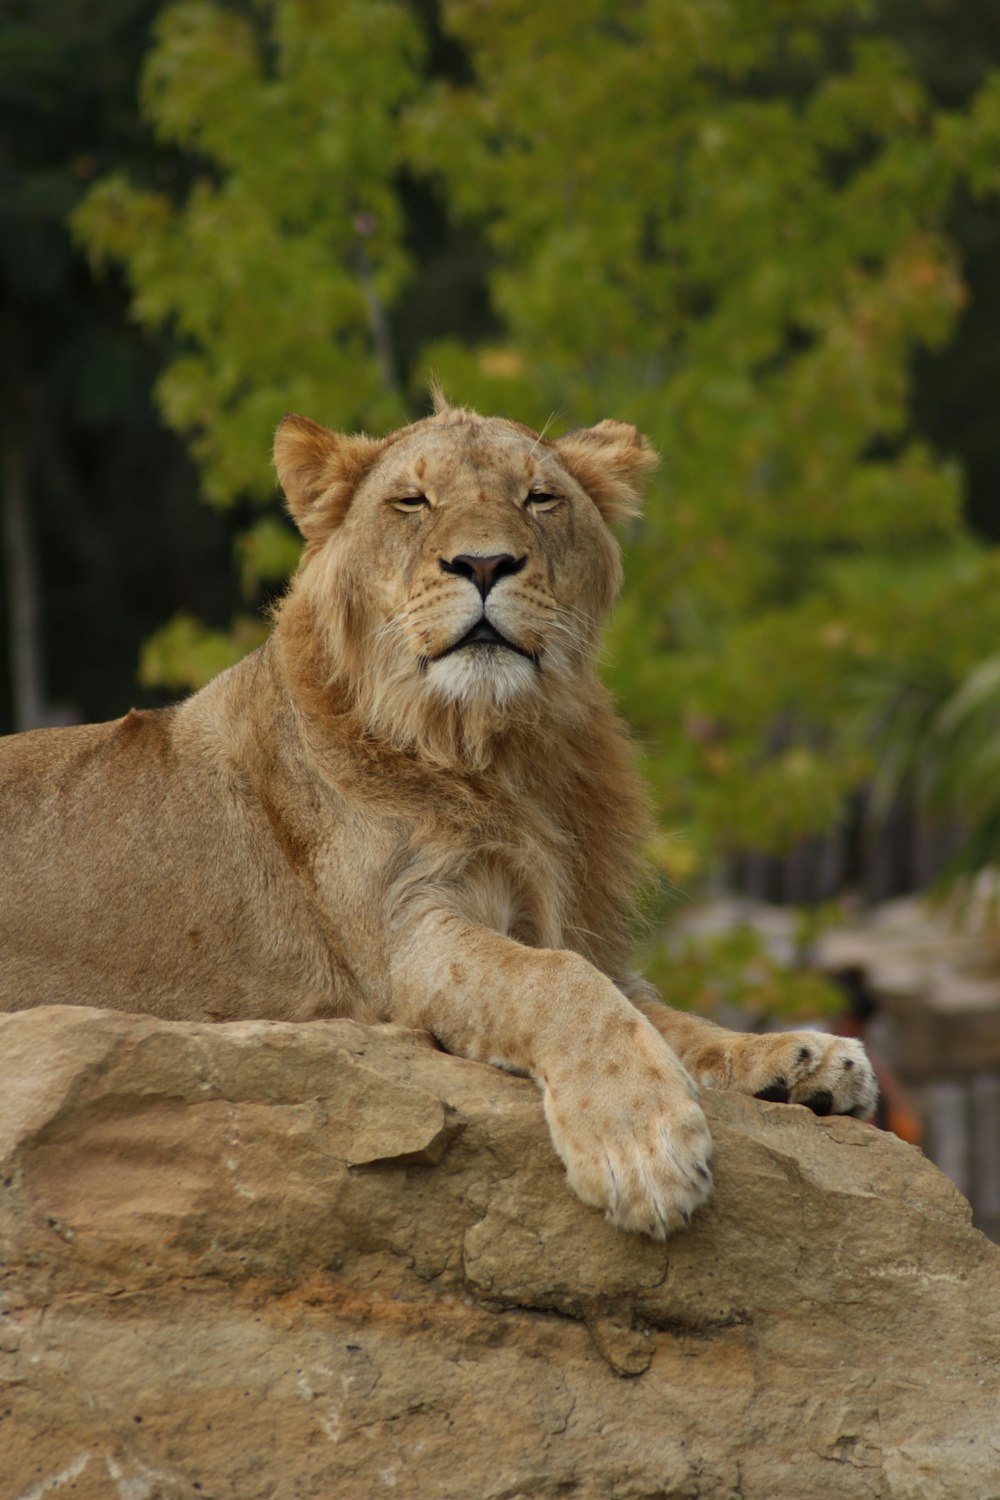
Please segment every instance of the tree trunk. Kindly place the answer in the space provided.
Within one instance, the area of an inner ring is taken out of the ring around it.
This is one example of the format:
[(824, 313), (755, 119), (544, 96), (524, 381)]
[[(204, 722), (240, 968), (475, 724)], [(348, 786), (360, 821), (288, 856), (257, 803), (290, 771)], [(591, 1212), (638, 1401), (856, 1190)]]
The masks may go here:
[(372, 269), (364, 241), (374, 231), (374, 220), (367, 213), (359, 213), (355, 218), (355, 229), (358, 236), (357, 249), (357, 269), (368, 314), (373, 344), (384, 388), (389, 394), (401, 395), (396, 367), (391, 333), (385, 309), (375, 285)]
[(14, 729), (21, 730), (43, 726), (46, 718), (41, 625), (41, 590), (28, 501), (27, 378), (21, 354), (20, 330), (13, 314), (7, 309), (2, 320), (2, 402), (0, 406), (0, 512), (10, 648)]

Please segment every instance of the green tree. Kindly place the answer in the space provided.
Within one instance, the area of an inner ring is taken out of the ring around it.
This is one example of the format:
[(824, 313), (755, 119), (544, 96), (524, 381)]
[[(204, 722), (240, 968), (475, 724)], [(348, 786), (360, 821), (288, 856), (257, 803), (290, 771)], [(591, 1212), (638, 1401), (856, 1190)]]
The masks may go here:
[(126, 265), (136, 317), (149, 328), (169, 324), (185, 346), (162, 375), (157, 394), (169, 423), (189, 438), (201, 468), (206, 499), (223, 504), (242, 496), (269, 497), (274, 491), (260, 462), (260, 439), (288, 409), (330, 410), (355, 424), (390, 425), (403, 415), (383, 313), (406, 272), (395, 178), (400, 160), (398, 110), (412, 89), (420, 36), (404, 7), (389, 0), (350, 0), (328, 7), (279, 1), (242, 11), (202, 0), (186, 0), (162, 11), (143, 79), (142, 105), (160, 141), (196, 154), (205, 165), (182, 200), (137, 187), (123, 175), (104, 178), (76, 217), (76, 227), (99, 259), (110, 256)]
[[(687, 830), (685, 841), (663, 841), (662, 863), (679, 874), (737, 846), (776, 848), (829, 823), (873, 763), (863, 732), (884, 685), (927, 672), (957, 681), (995, 642), (1000, 621), (997, 557), (963, 529), (960, 473), (915, 430), (911, 397), (913, 357), (945, 343), (966, 297), (947, 221), (958, 193), (987, 200), (1000, 184), (1000, 89), (990, 80), (954, 109), (935, 105), (903, 48), (852, 0), (640, 0), (640, 4), (443, 0), (439, 9), (392, 0), (257, 0), (244, 6), (185, 0), (164, 10), (144, 77), (143, 106), (162, 142), (195, 154), (201, 165), (189, 193), (154, 192), (121, 175), (101, 181), (75, 219), (91, 255), (124, 265), (141, 323), (170, 331), (179, 348), (158, 386), (166, 418), (191, 444), (213, 503), (271, 499), (261, 442), (284, 409), (299, 409), (340, 426), (389, 426), (411, 410), (432, 367), (455, 398), (563, 427), (617, 414), (648, 430), (665, 455), (662, 481), (629, 545), (629, 587), (612, 632), (608, 671), (646, 745), (666, 824)], [(434, 186), (448, 222), (489, 244), (492, 336), (427, 338), (422, 360), (401, 362), (390, 331), (408, 323), (419, 288), (407, 243), (406, 191), (415, 180)], [(166, 682), (192, 676), (253, 637), (250, 626), (229, 647), (181, 619), (158, 644), (149, 672)], [(285, 534), (265, 516), (244, 544), (248, 586), (287, 565)]]
[[(274, 506), (274, 485), (261, 449), (282, 414), (293, 409), (325, 416), (351, 427), (396, 425), (405, 415), (387, 312), (408, 272), (396, 182), (401, 160), (399, 109), (413, 90), (423, 37), (406, 7), (391, 0), (350, 0), (328, 7), (277, 0), (238, 9), (201, 0), (185, 0), (162, 11), (142, 81), (142, 107), (162, 145), (186, 151), (200, 166), (185, 194), (149, 189), (122, 172), (103, 178), (74, 217), (75, 228), (98, 268), (109, 260), (125, 266), (135, 316), (146, 329), (168, 331), (177, 345), (158, 382), (157, 396), (167, 423), (187, 440), (200, 467), (204, 498), (219, 508), (244, 500)], [(262, 638), (264, 623), (244, 612), (229, 632), (207, 631), (186, 614), (149, 642), (141, 669), (147, 685), (197, 684)], [(271, 511), (247, 526), (239, 545), (245, 597), (255, 599), (261, 584), (284, 577), (297, 558), (297, 542)]]
[(688, 860), (742, 845), (774, 850), (831, 821), (871, 763), (860, 728), (866, 700), (844, 688), (927, 669), (958, 675), (994, 640), (1000, 619), (997, 558), (963, 533), (959, 473), (914, 434), (910, 402), (913, 353), (946, 340), (965, 296), (945, 222), (956, 191), (988, 195), (1000, 184), (1000, 89), (989, 81), (964, 110), (934, 108), (901, 47), (863, 25), (864, 11), (851, 3), (701, 5), (697, 0), (653, 0), (624, 9), (599, 0), (569, 7), (445, 0), (444, 22), (465, 45), (476, 76), (469, 85), (439, 87), (410, 114), (416, 160), (443, 178), (456, 205), (485, 228), (499, 262), (492, 283), (518, 379), (505, 382), (447, 346), (429, 351), (444, 376), (490, 404), (554, 410), (568, 423), (623, 412), (650, 432), (665, 454), (664, 481), (629, 552), (630, 587), (613, 632), (610, 670), (632, 720), (644, 731), (666, 821), (689, 828)]

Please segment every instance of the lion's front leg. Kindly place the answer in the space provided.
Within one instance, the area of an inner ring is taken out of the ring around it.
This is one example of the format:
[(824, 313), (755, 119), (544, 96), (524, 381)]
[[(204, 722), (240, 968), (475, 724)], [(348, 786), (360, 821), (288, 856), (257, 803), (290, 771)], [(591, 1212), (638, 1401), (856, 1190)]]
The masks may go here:
[(861, 1041), (810, 1031), (752, 1034), (733, 1032), (701, 1018), (671, 1009), (658, 998), (651, 998), (644, 984), (634, 998), (636, 1005), (674, 1049), (694, 1078), (703, 1086), (736, 1090), (765, 1100), (799, 1103), (820, 1115), (843, 1114), (865, 1119), (873, 1114), (879, 1093), (874, 1073)]
[(430, 1029), (450, 1052), (527, 1072), (538, 1082), (553, 1143), (566, 1168), (568, 1183), (585, 1203), (601, 1208), (616, 1226), (661, 1238), (686, 1222), (710, 1192), (711, 1139), (693, 1081), (669, 1045), (609, 980), (579, 955), (565, 951), (532, 949), (446, 913), (424, 919), (406, 935), (393, 964), (393, 1020)]

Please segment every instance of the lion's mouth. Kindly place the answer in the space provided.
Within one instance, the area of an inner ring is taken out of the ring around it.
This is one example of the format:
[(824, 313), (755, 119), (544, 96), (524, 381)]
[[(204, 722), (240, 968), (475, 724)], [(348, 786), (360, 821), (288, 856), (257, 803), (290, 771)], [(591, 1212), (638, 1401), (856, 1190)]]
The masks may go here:
[(510, 650), (524, 657), (537, 666), (538, 662), (537, 655), (526, 650), (500, 633), (488, 619), (484, 616), (455, 642), (437, 655), (434, 660), (439, 661), (464, 648), (485, 646), (500, 647)]

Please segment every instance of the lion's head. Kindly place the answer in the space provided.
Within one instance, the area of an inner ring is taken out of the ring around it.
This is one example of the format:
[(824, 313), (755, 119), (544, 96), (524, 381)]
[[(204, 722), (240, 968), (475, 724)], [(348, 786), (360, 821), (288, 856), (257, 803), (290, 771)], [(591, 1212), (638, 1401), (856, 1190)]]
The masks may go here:
[(300, 416), (285, 417), (275, 436), (275, 463), (292, 514), (308, 545), (281, 622), (325, 657), (325, 685), (358, 711), (367, 730), (398, 745), (415, 745), (438, 758), (459, 754), (482, 761), (487, 743), (506, 728), (536, 720), (539, 712), (579, 712), (581, 680), (590, 674), (600, 627), (621, 583), (619, 552), (608, 525), (635, 513), (643, 476), (657, 459), (635, 428), (611, 420), (552, 441), (513, 421), (482, 416), (438, 401), (434, 415), (382, 438), (338, 435)]

